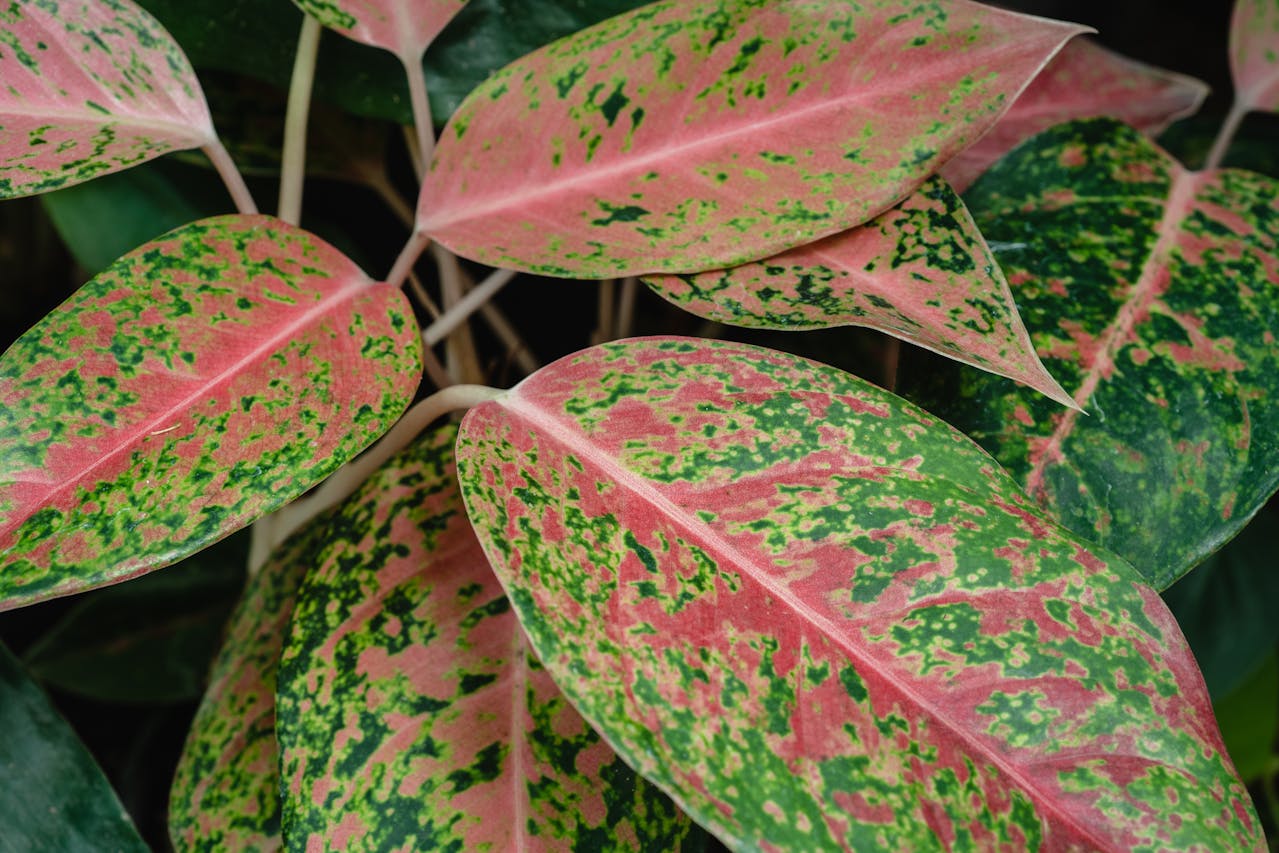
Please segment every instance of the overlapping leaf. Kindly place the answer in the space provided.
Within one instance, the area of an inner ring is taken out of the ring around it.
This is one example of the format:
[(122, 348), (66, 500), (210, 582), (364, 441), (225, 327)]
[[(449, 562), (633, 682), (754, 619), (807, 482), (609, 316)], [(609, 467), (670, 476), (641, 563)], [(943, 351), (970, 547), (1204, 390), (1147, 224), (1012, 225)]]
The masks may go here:
[(0, 799), (0, 818), (3, 822), (3, 845), (6, 850), (22, 851), (53, 850), (108, 850), (132, 853), (148, 849), (93, 758), (35, 684), (30, 681), (7, 649), (0, 645), (0, 723), (6, 735), (0, 741), (0, 763), (5, 775), (5, 796)]
[(169, 834), (176, 851), (272, 851), (282, 846), (279, 758), (276, 736), (276, 691), (278, 667), (298, 589), (328, 531), (314, 524), (286, 541), (252, 577), (227, 626), (226, 639), (210, 674), (210, 683), (194, 719), (172, 782), (169, 800)]
[(1279, 111), (1279, 3), (1274, 0), (1235, 0), (1230, 35), (1230, 55), (1236, 102), (1244, 110)]
[(1008, 156), (970, 190), (968, 204), (1007, 273), (1033, 341), (1045, 364), (1090, 415), (1058, 409), (998, 378), (964, 374), (961, 401), (940, 411), (984, 445), (1036, 499), (1072, 530), (1125, 556), (1158, 588), (1164, 588), (1239, 531), (1279, 485), (1279, 349), (1274, 345), (1279, 297), (1279, 181), (1243, 171), (1188, 172), (1137, 132), (1109, 120), (1092, 120), (1050, 130)]
[(390, 51), (407, 63), (419, 62), (426, 48), (454, 16), (463, 9), (468, 0), (294, 0), (294, 3), (325, 26), (360, 42)]
[(306, 232), (263, 217), (231, 216), (195, 222), (141, 247), (92, 280), (0, 357), (0, 546), (0, 609), (119, 580), (169, 564), (292, 499), (342, 464), (389, 427), (411, 399), (421, 374), (418, 335), (410, 308), (400, 291), (371, 281), (336, 250)]
[(65, 0), (59, 3), (17, 0), (0, 9), (0, 149), (0, 199), (35, 194), (117, 171), (176, 149), (200, 147), (217, 141), (209, 114), (192, 68), (177, 44), (152, 16), (128, 0)]
[(285, 784), (284, 833), (289, 849), (404, 850), (676, 850), (704, 837), (670, 800), (627, 768), (566, 701), (533, 656), (463, 512), (455, 481), (452, 446), (457, 427), (448, 425), (425, 436), (385, 466), (333, 515), (317, 521), (325, 535), (311, 556), (315, 567), (300, 589), (279, 674), (277, 725)]
[(737, 849), (885, 849), (1246, 849), (1264, 843), (1247, 795), (1225, 756), (1203, 685), (1171, 614), (1131, 567), (1102, 550), (1090, 550), (1035, 510), (1009, 477), (964, 436), (911, 405), (847, 374), (790, 356), (747, 346), (679, 338), (624, 341), (587, 350), (545, 368), (508, 393), (467, 413), (458, 442), (458, 472), (470, 517), (543, 663), (569, 697), (632, 765), (667, 789), (700, 821)]
[(680, 276), (648, 275), (644, 280), (663, 297), (701, 317), (740, 326), (786, 329), (825, 328), (841, 324), (875, 328), (976, 367), (1015, 379), (1069, 406), (1074, 404), (1042, 366), (1020, 319), (1005, 279), (962, 201), (943, 180), (933, 177), (900, 204), (863, 226), (761, 261), (727, 269)]
[(555, 275), (606, 277), (647, 272), (692, 272), (756, 260), (860, 224), (906, 196), (935, 166), (980, 136), (1067, 38), (1083, 29), (957, 0), (944, 6), (899, 0), (763, 3), (752, 0), (667, 0), (611, 19), (518, 60), (481, 84), (454, 115), (442, 138), (419, 204), (419, 229), (461, 254), (496, 265)]
[(1090, 39), (1078, 38), (1068, 43), (1039, 74), (987, 134), (946, 163), (940, 173), (961, 193), (990, 165), (1021, 142), (1054, 125), (1073, 119), (1105, 116), (1114, 117), (1154, 137), (1177, 119), (1196, 113), (1210, 88), (1199, 80), (1151, 66), (1109, 51)]

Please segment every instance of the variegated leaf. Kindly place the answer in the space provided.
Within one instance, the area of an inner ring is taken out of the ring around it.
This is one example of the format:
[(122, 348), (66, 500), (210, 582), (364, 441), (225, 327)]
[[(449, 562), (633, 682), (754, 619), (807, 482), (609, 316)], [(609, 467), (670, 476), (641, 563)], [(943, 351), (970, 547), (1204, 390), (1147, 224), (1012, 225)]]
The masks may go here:
[(518, 60), (480, 85), (454, 115), (442, 137), (419, 203), (419, 229), (460, 254), (495, 265), (553, 275), (607, 277), (648, 272), (693, 272), (756, 260), (860, 224), (903, 198), (939, 164), (980, 136), (1067, 38), (1083, 29), (958, 0), (944, 4), (891, 0), (808, 2), (804, 0), (666, 0), (611, 19)]
[(195, 222), (144, 245), (97, 276), (0, 356), (0, 527), (0, 610), (120, 580), (174, 562), (294, 498), (357, 453), (399, 418), (421, 377), (418, 331), (407, 301), (399, 290), (372, 282), (337, 250), (298, 228), (258, 216), (228, 216)]
[(970, 190), (968, 203), (1007, 273), (1038, 353), (1088, 415), (1062, 410), (993, 377), (964, 375), (959, 402), (940, 411), (985, 446), (1035, 498), (1070, 529), (1127, 557), (1155, 587), (1163, 589), (1236, 533), (1279, 486), (1279, 318), (1279, 181), (1238, 170), (1189, 172), (1138, 133), (1107, 119), (1063, 125), (1038, 137), (1005, 158)]
[(296, 5), (327, 27), (357, 41), (390, 51), (407, 63), (419, 61), (426, 48), (447, 24), (465, 5), (468, 0), (292, 0)]
[(279, 758), (276, 736), (275, 698), (279, 661), (299, 586), (328, 532), (322, 525), (312, 525), (286, 541), (250, 579), (244, 595), (230, 619), (223, 647), (210, 673), (210, 683), (194, 719), (173, 780), (169, 800), (169, 835), (176, 851), (273, 851), (282, 846)]
[(1070, 41), (1015, 101), (1006, 114), (978, 142), (959, 153), (942, 167), (941, 173), (958, 191), (964, 191), (994, 162), (1024, 140), (1056, 124), (1074, 119), (1107, 116), (1116, 118), (1155, 137), (1176, 120), (1196, 113), (1210, 90), (1202, 81), (1133, 60), (1108, 50), (1089, 38), (1078, 38)]
[(178, 45), (151, 15), (128, 0), (13, 0), (0, 9), (0, 139), (0, 198), (30, 195), (73, 184), (128, 167), (176, 149), (201, 147), (217, 141), (209, 113), (193, 70)]
[(1130, 566), (1105, 551), (1087, 547), (1041, 514), (987, 455), (947, 424), (859, 379), (796, 357), (743, 345), (673, 337), (609, 343), (563, 359), (466, 415), (457, 447), (459, 476), (470, 517), (542, 661), (571, 700), (626, 758), (735, 849), (1258, 849), (1264, 841), (1248, 795), (1226, 758), (1202, 680), (1170, 613)]
[(326, 533), (299, 594), (280, 668), (277, 722), (284, 780), (284, 834), (292, 850), (687, 850), (704, 835), (656, 788), (634, 774), (572, 708), (534, 657), (463, 512), (452, 461), (456, 426), (447, 425), (428, 434), (385, 466), (333, 515), (316, 521)]
[(1003, 275), (962, 201), (943, 179), (934, 177), (894, 208), (862, 226), (754, 263), (696, 274), (646, 276), (645, 281), (661, 296), (701, 317), (738, 326), (780, 329), (801, 329), (851, 325), (874, 328), (968, 364), (1017, 380), (1068, 406), (1074, 404), (1041, 364), (1021, 321)]
[(1279, 0), (1235, 0), (1230, 35), (1230, 55), (1236, 102), (1245, 110), (1279, 111)]

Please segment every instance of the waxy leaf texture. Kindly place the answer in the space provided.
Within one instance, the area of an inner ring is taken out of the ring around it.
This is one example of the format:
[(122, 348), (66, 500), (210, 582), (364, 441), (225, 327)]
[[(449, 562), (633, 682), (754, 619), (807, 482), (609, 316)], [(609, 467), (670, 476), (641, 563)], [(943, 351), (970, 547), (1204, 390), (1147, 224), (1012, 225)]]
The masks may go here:
[(1210, 88), (1200, 80), (1142, 63), (1113, 52), (1085, 37), (1071, 40), (1038, 75), (988, 133), (946, 163), (939, 172), (959, 191), (964, 191), (996, 160), (1028, 138), (1057, 124), (1074, 119), (1107, 116), (1118, 119), (1154, 137), (1174, 121), (1197, 112)]
[(1068, 406), (1074, 403), (1042, 366), (1019, 316), (1006, 280), (962, 201), (944, 181), (934, 176), (894, 208), (857, 228), (748, 265), (693, 274), (646, 276), (644, 280), (661, 296), (701, 317), (733, 325), (789, 330), (851, 325), (874, 328), (968, 364), (1017, 380)]
[(694, 272), (757, 260), (860, 224), (899, 201), (943, 161), (982, 135), (1064, 41), (1084, 28), (1020, 15), (968, 2), (752, 0), (667, 0), (607, 20), (518, 60), (479, 85), (444, 131), (419, 201), (418, 228), (458, 253), (489, 264), (551, 275), (605, 277), (654, 272)]
[(1279, 302), (1279, 182), (1244, 170), (1189, 172), (1135, 131), (1105, 119), (1063, 125), (1036, 138), (1001, 161), (968, 194), (969, 205), (1007, 274), (1038, 353), (1088, 415), (1051, 406), (997, 378), (964, 376), (961, 401), (943, 413), (990, 451), (1029, 493), (1070, 529), (1126, 557), (1158, 588), (1166, 587), (1235, 534), (1279, 486), (1279, 351), (1275, 344)]
[(188, 734), (169, 794), (169, 835), (175, 850), (214, 853), (232, 850), (268, 852), (282, 847), (279, 757), (276, 735), (276, 690), (279, 661), (301, 580), (313, 564), (313, 556), (328, 534), (323, 526), (315, 524), (305, 528), (278, 547), (251, 578), (226, 628), (226, 640), (210, 672), (209, 683)]
[(458, 471), (468, 513), (540, 658), (570, 699), (627, 760), (735, 849), (816, 850), (1258, 848), (1264, 843), (1248, 795), (1226, 759), (1203, 684), (1175, 622), (1157, 595), (1120, 559), (1085, 546), (1038, 512), (1003, 471), (966, 437), (912, 405), (847, 374), (800, 358), (744, 345), (663, 337), (610, 343), (560, 360), (465, 416), (457, 446)]
[(450, 424), (428, 433), (373, 475), (342, 507), (312, 524), (322, 535), (310, 557), (314, 566), (300, 588), (279, 670), (277, 727), (284, 780), (284, 835), (291, 850), (673, 850), (704, 835), (663, 793), (630, 770), (571, 707), (533, 655), (467, 519), (458, 492), (452, 451), (458, 428)]
[(401, 291), (371, 281), (337, 250), (306, 232), (262, 216), (226, 216), (193, 223), (146, 244), (109, 267), (23, 336), (0, 359), (0, 529), (0, 610), (116, 581), (174, 562), (293, 499), (359, 452), (397, 420), (418, 387), (421, 360), (418, 328)]
[(426, 48), (455, 15), (463, 9), (468, 0), (294, 0), (295, 5), (327, 27), (357, 41), (391, 51), (407, 63), (419, 61)]
[(80, 182), (143, 162), (172, 150), (201, 147), (217, 140), (195, 73), (178, 45), (151, 15), (128, 0), (16, 0), (0, 10), (0, 140), (0, 199), (39, 193)]
[(1279, 2), (1275, 0), (1235, 0), (1230, 35), (1230, 56), (1236, 103), (1248, 110), (1279, 111)]

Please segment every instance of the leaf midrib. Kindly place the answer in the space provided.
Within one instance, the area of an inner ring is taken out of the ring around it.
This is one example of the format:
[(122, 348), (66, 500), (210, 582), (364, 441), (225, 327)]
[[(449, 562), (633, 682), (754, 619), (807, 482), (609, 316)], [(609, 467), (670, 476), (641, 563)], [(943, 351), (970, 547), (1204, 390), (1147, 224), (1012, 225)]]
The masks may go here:
[[(1032, 794), (1037, 813), (1042, 815), (1041, 809), (1057, 814), (1060, 820), (1101, 849), (1109, 849), (1110, 840), (1097, 837), (1092, 827), (1059, 807), (1051, 792), (1031, 783), (1016, 766), (972, 736), (964, 726), (947, 715), (891, 670), (883, 667), (849, 639), (832, 620), (819, 613), (805, 601), (764, 573), (745, 571), (753, 580), (823, 636), (832, 640), (864, 671), (873, 671), (919, 708), (936, 720), (968, 747), (968, 754), (983, 756), (1022, 791)], [(581, 433), (521, 396), (518, 388), (493, 402), (531, 421), (541, 435), (556, 441), (596, 466), (617, 483), (659, 510), (660, 515), (707, 544), (712, 552), (726, 555), (730, 563), (745, 569), (754, 563), (740, 548), (662, 494), (658, 489), (588, 441)], [(683, 797), (668, 791), (682, 806), (686, 806)]]

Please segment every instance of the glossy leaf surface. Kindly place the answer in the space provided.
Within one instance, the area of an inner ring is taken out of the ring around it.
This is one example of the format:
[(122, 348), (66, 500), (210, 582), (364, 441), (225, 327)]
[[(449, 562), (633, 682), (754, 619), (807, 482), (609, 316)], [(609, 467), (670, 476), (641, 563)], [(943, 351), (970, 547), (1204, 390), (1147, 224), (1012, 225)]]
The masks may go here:
[(755, 0), (699, 0), (655, 3), (592, 27), (515, 62), (481, 84), (455, 114), (442, 137), (419, 204), (419, 228), (458, 253), (494, 265), (553, 275), (603, 278), (646, 272), (688, 272), (749, 262), (860, 224), (905, 197), (934, 167), (978, 137), (1066, 39), (1083, 28), (1028, 17), (960, 0), (942, 6), (897, 0), (762, 3)]
[(1274, 0), (1235, 0), (1230, 36), (1230, 56), (1236, 101), (1247, 109), (1279, 111), (1279, 3)]
[(124, 853), (144, 853), (148, 850), (101, 770), (73, 732), (7, 649), (0, 645), (0, 723), (5, 734), (0, 740), (0, 768), (4, 769), (5, 789), (0, 804), (4, 849), (18, 851), (109, 850)]
[(294, 3), (325, 26), (357, 41), (390, 51), (406, 62), (418, 62), (427, 47), (451, 19), (463, 9), (468, 0), (294, 0)]
[(385, 466), (333, 515), (317, 521), (326, 534), (311, 556), (315, 566), (300, 589), (279, 674), (277, 725), (285, 784), (284, 834), (292, 850), (673, 850), (702, 835), (659, 790), (634, 774), (574, 711), (533, 656), (463, 510), (454, 474), (453, 447), (457, 427), (449, 425), (427, 434)]
[(974, 849), (1254, 848), (1263, 842), (1247, 794), (1226, 760), (1203, 684), (1170, 613), (1130, 566), (1103, 551), (1089, 550), (1037, 511), (1006, 474), (963, 435), (911, 405), (847, 374), (788, 355), (737, 344), (657, 337), (603, 345), (561, 360), (465, 416), (458, 445), (459, 478), (471, 519), (540, 657), (567, 695), (630, 763), (671, 792), (696, 819), (736, 848), (922, 850), (945, 846)]
[(0, 199), (35, 194), (117, 171), (176, 149), (200, 147), (217, 140), (208, 111), (192, 68), (176, 43), (152, 16), (128, 0), (65, 0), (59, 3), (17, 0), (0, 11), (0, 149)]
[(1269, 770), (1279, 728), (1279, 658), (1272, 649), (1271, 653), (1236, 690), (1215, 704), (1215, 710), (1221, 725), (1225, 742), (1243, 780), (1252, 781)]
[(313, 562), (312, 556), (327, 534), (322, 526), (308, 526), (282, 544), (251, 578), (227, 626), (226, 639), (210, 673), (209, 684), (191, 726), (171, 787), (169, 802), (169, 835), (175, 849), (212, 852), (225, 850), (272, 851), (282, 846), (279, 758), (276, 735), (276, 690), (279, 662), (300, 583)]
[(1040, 357), (1089, 415), (1063, 410), (994, 377), (964, 374), (959, 403), (940, 412), (986, 447), (1031, 495), (1074, 531), (1125, 556), (1158, 588), (1164, 588), (1234, 535), (1279, 486), (1279, 349), (1274, 344), (1279, 302), (1279, 182), (1244, 171), (1188, 172), (1135, 131), (1108, 120), (1092, 120), (1050, 130), (1003, 159), (967, 195), (968, 204), (1005, 270)]
[(0, 444), (9, 448), (0, 461), (0, 609), (120, 580), (174, 562), (297, 496), (355, 454), (394, 423), (415, 392), (420, 374), (419, 333), (401, 291), (370, 281), (335, 249), (303, 231), (263, 217), (228, 216), (193, 223), (135, 250), (91, 281), (0, 356)]
[(1204, 82), (1137, 61), (1110, 51), (1088, 38), (1071, 39), (1017, 99), (1004, 116), (977, 142), (959, 153), (942, 167), (941, 174), (960, 192), (968, 188), (992, 163), (1022, 142), (1052, 126), (1072, 119), (1110, 116), (1153, 136), (1159, 134), (1177, 119), (1196, 113), (1210, 89)]
[(649, 276), (644, 279), (661, 296), (698, 316), (732, 325), (780, 329), (806, 329), (848, 325), (872, 327), (968, 364), (1009, 377), (1069, 405), (1070, 398), (1043, 368), (1020, 319), (1006, 280), (958, 195), (940, 178), (931, 178), (903, 202), (863, 226), (760, 261), (732, 268), (678, 276)]

